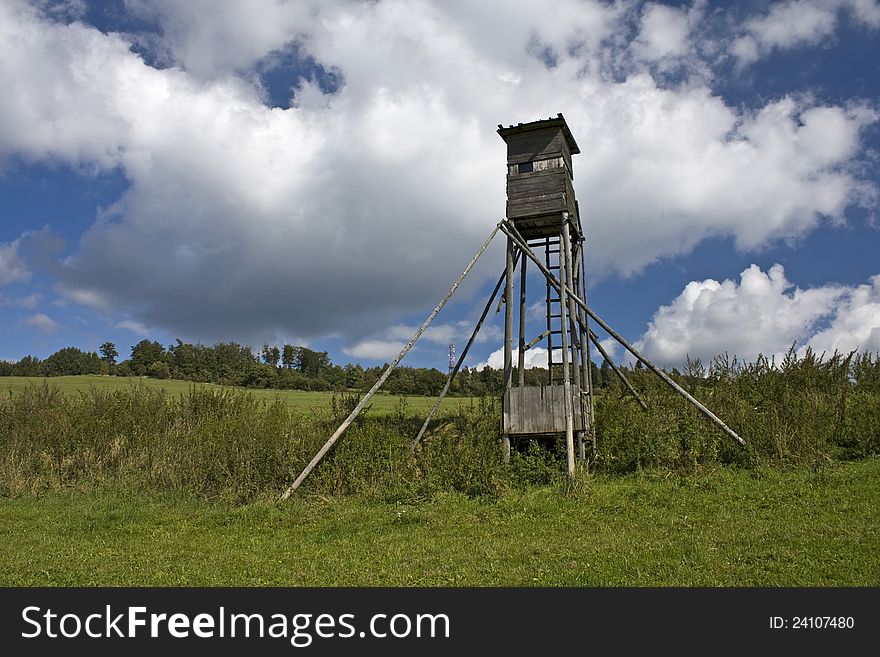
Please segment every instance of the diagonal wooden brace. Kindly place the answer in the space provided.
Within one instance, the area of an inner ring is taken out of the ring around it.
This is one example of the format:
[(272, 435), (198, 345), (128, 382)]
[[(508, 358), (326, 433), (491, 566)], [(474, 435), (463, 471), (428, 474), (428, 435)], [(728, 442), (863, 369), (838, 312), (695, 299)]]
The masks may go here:
[[(604, 321), (577, 296), (572, 291), (567, 291), (569, 297), (589, 315), (597, 324), (663, 381), (677, 393), (693, 404), (698, 410), (743, 447), (746, 445), (745, 441), (710, 410), (670, 378), (667, 374), (657, 367)], [(500, 223), (501, 230), (517, 244), (525, 255), (534, 262), (550, 284), (557, 290), (561, 290), (560, 283), (538, 258), (519, 234), (515, 227), (508, 219)]]

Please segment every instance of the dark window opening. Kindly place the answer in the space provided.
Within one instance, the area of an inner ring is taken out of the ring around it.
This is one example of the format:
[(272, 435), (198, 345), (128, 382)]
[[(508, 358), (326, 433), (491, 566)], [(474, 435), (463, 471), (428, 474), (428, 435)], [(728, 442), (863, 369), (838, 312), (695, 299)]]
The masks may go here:
[(533, 172), (534, 168), (534, 162), (526, 162), (518, 164), (518, 173), (526, 173)]

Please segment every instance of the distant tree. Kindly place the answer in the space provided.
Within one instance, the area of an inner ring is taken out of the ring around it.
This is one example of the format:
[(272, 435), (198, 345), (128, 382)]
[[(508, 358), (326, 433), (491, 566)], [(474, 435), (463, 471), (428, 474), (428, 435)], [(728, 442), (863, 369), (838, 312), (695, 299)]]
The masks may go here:
[(421, 367), (418, 371), (417, 381), (418, 389), (417, 394), (434, 396), (439, 394), (446, 382), (446, 375), (435, 368), (427, 369)]
[(13, 364), (13, 375), (22, 376), (44, 376), (43, 362), (35, 356), (27, 355), (17, 362)]
[(603, 360), (602, 364), (600, 368), (601, 382), (601, 387), (606, 388), (610, 386), (611, 382), (611, 369), (609, 364), (607, 360)]
[(262, 362), (269, 365), (272, 357), (272, 353), (270, 345), (265, 342), (261, 349), (261, 354)]
[(251, 370), (251, 366), (257, 363), (257, 359), (251, 349), (234, 342), (218, 343), (213, 346), (212, 351), (215, 362), (216, 382), (224, 383), (232, 385), (240, 385)]
[(383, 372), (385, 368), (376, 366), (365, 369), (364, 374), (363, 388), (368, 389), (374, 385)]
[(294, 368), (296, 359), (296, 348), (293, 346), (288, 344), (284, 344), (281, 353), (281, 360), (282, 364), (285, 369), (290, 369)]
[(348, 363), (344, 368), (345, 376), (345, 388), (359, 389), (363, 386), (364, 380), (364, 369), (358, 364), (353, 365)]
[(49, 356), (42, 364), (43, 374), (47, 376), (66, 376), (99, 373), (101, 362), (96, 352), (84, 352), (74, 347), (65, 347)]
[(496, 394), (500, 392), (502, 388), (503, 371), (494, 369), (487, 366), (480, 370), (477, 377), (482, 387), (480, 394)]
[(152, 363), (149, 369), (149, 376), (160, 379), (169, 379), (171, 376), (170, 368), (167, 362), (161, 361), (157, 361)]
[(277, 346), (271, 346), (267, 344), (264, 344), (261, 349), (261, 358), (263, 363), (277, 368), (277, 366), (281, 357), (281, 352)]
[(413, 369), (409, 367), (399, 367), (392, 371), (385, 385), (389, 393), (396, 395), (402, 395), (413, 394), (416, 387), (416, 383)]
[(149, 373), (150, 368), (154, 362), (165, 360), (166, 353), (163, 345), (159, 343), (144, 339), (132, 348), (130, 361), (132, 370), (137, 376), (143, 376)]
[(296, 347), (296, 368), (307, 376), (316, 377), (325, 369), (331, 366), (330, 360), (327, 352), (317, 352), (304, 347)]
[(101, 358), (108, 366), (116, 365), (116, 359), (119, 355), (114, 343), (109, 341), (108, 341), (101, 344), (100, 348)]
[(209, 382), (215, 378), (211, 371), (214, 365), (211, 353), (211, 349), (202, 345), (194, 345), (186, 343), (178, 338), (176, 344), (168, 346), (168, 353), (173, 376), (180, 379)]

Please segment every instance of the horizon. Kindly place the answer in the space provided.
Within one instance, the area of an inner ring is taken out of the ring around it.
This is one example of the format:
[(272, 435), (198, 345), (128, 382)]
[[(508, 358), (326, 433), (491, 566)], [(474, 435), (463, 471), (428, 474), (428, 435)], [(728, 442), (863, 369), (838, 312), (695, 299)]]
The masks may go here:
[[(784, 358), (780, 359), (774, 354), (768, 356), (760, 353), (750, 359), (726, 352), (721, 352), (711, 356), (705, 363), (701, 357), (691, 358), (687, 355), (683, 362), (658, 366), (666, 371), (686, 375), (680, 369), (688, 369), (692, 366), (703, 369), (707, 377), (716, 361), (742, 367), (757, 365), (760, 361), (772, 369), (778, 369)], [(310, 349), (304, 345), (276, 344), (266, 343), (258, 347), (230, 340), (209, 344), (180, 342), (184, 345), (212, 349), (224, 344), (239, 346), (250, 352), (257, 364), (283, 369), (290, 369), (280, 361), (274, 365), (265, 361), (262, 355), (263, 347), (275, 347), (280, 349), (285, 346)], [(862, 355), (872, 359), (880, 359), (880, 351), (875, 352), (855, 350), (848, 352), (817, 353), (809, 346), (802, 350), (797, 349), (797, 345), (793, 343), (784, 356), (802, 359), (813, 356), (821, 364), (833, 359)], [(41, 362), (60, 351), (72, 348), (89, 355), (101, 356), (103, 344), (97, 350), (82, 349), (75, 345), (67, 345), (43, 358), (30, 353), (15, 361), (0, 358), (0, 362), (13, 365), (29, 358), (36, 358)], [(363, 370), (376, 369), (382, 370), (388, 367), (390, 361), (363, 366), (360, 362), (344, 362), (334, 361), (325, 350), (317, 354), (327, 354), (330, 367), (346, 368), (350, 366), (360, 366)], [(622, 369), (639, 369), (642, 365), (637, 359), (615, 360), (615, 364)], [(449, 370), (429, 365), (415, 365), (401, 363), (395, 369), (405, 368), (435, 370), (448, 375)], [(504, 367), (495, 367), (486, 362), (470, 366), (462, 364), (461, 370), (478, 371), (486, 367), (500, 372)], [(137, 344), (131, 346), (128, 357), (120, 353), (113, 359), (116, 366), (132, 359)], [(594, 354), (590, 362), (595, 369), (605, 369), (606, 359)], [(166, 355), (171, 355), (171, 351), (177, 344), (165, 345), (149, 338), (144, 338), (140, 341), (161, 345)], [(526, 365), (526, 371), (536, 370), (547, 371), (546, 361), (543, 365)], [(554, 368), (562, 368), (560, 358), (554, 349)], [(109, 342), (117, 350), (119, 345)], [(515, 358), (518, 351), (514, 347), (513, 352)]]

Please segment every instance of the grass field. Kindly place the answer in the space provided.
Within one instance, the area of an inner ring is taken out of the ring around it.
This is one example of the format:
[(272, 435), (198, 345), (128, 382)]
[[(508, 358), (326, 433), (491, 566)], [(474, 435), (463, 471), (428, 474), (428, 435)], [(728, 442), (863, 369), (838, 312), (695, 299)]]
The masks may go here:
[(520, 444), (505, 464), (498, 444), (498, 400), (463, 400), (428, 432), (415, 454), (410, 445), (431, 399), (379, 397), (373, 412), (357, 421), (291, 500), (280, 505), (278, 497), (336, 428), (351, 402), (323, 393), (253, 391), (163, 381), (86, 377), (0, 380), (0, 585), (275, 585), (848, 586), (880, 586), (880, 364), (818, 360), (788, 361), (781, 370), (749, 368), (707, 380), (695, 391), (748, 439), (746, 451), (734, 446), (668, 390), (634, 375), (650, 405), (647, 413), (618, 393), (597, 396), (599, 457), (571, 481), (566, 479), (561, 442)]
[(472, 499), (452, 492), (418, 505), (383, 504), (358, 498), (299, 498), (283, 504), (261, 503), (233, 506), (185, 498), (127, 492), (60, 492), (0, 499), (0, 585), (239, 585), (618, 586), (880, 586), (880, 459), (872, 458), (813, 470), (746, 470), (722, 468), (682, 477), (670, 474), (586, 478), (570, 491), (564, 486), (539, 487), (493, 499)]
[[(324, 409), (329, 407), (332, 396), (331, 392), (320, 392), (288, 390), (249, 389), (235, 388), (205, 383), (195, 383), (177, 380), (162, 380), (145, 377), (121, 377), (89, 375), (44, 378), (40, 377), (0, 377), (0, 394), (17, 391), (28, 386), (45, 382), (58, 387), (66, 394), (74, 394), (87, 391), (91, 388), (102, 390), (116, 390), (138, 385), (165, 390), (170, 394), (178, 395), (187, 392), (193, 386), (209, 389), (223, 389), (246, 390), (258, 399), (270, 402), (279, 399), (289, 407), (297, 410)], [(436, 398), (416, 396), (401, 397), (389, 395), (380, 391), (371, 401), (370, 410), (377, 413), (387, 413), (397, 409), (403, 398), (409, 411), (427, 413), (434, 403)], [(470, 398), (446, 398), (441, 406), (443, 410), (453, 409), (463, 404), (470, 404)]]

